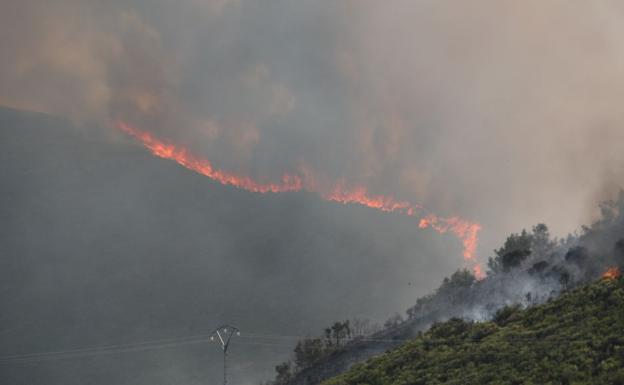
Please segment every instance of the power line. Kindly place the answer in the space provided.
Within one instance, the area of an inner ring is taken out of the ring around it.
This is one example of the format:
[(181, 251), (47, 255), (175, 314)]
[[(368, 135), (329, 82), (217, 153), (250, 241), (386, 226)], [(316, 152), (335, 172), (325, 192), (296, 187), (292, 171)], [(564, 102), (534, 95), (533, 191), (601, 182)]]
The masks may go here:
[[(107, 345), (72, 349), (0, 356), (0, 364), (21, 363), (39, 362), (58, 359), (80, 358), (101, 355), (147, 351), (210, 342), (210, 336), (215, 334), (202, 334), (183, 337), (141, 341), (132, 343)], [(243, 340), (236, 343), (244, 345), (272, 347), (276, 348), (293, 349), (294, 345), (284, 341), (298, 341), (315, 337), (296, 335), (285, 335), (253, 333), (237, 335)], [(511, 336), (507, 338), (500, 338), (500, 342), (516, 343), (521, 342), (529, 342), (570, 343), (574, 341), (583, 342), (591, 339), (567, 338), (553, 336), (542, 339), (536, 336)], [(346, 341), (353, 342), (401, 343), (416, 340), (412, 338), (398, 338), (394, 339), (367, 337), (358, 337), (354, 338), (347, 338)], [(428, 338), (420, 341), (426, 344), (445, 344), (471, 342), (477, 343), (487, 339), (488, 335), (479, 340), (472, 341), (460, 338)]]
[[(108, 354), (132, 352), (174, 347), (201, 343), (210, 342), (209, 335), (198, 335), (179, 338), (162, 339), (123, 344), (99, 346), (86, 348), (64, 350), (40, 352), (25, 354), (17, 354), (0, 357), (0, 363), (15, 362), (29, 362), (42, 361), (60, 358), (77, 358), (103, 354)], [(247, 341), (240, 341), (239, 343), (245, 345), (253, 345), (275, 347), (292, 348), (292, 345), (287, 344)]]
[(190, 342), (198, 341), (198, 339), (206, 339), (211, 335), (207, 335), (195, 335), (183, 337), (161, 339), (141, 341), (131, 343), (106, 345), (64, 350), (51, 351), (12, 355), (0, 357), (0, 361), (8, 359), (19, 358), (26, 358), (34, 356), (43, 356), (61, 354), (66, 354), (115, 349), (132, 348), (138, 346), (165, 343), (173, 343), (191, 340)]
[[(210, 336), (214, 334), (202, 334), (176, 338), (172, 338), (141, 341), (132, 343), (107, 345), (64, 350), (38, 352), (0, 356), (0, 363), (17, 361), (38, 360), (44, 360), (50, 357), (62, 356), (73, 357), (80, 357), (92, 355), (129, 352), (180, 346), (205, 342), (210, 342)], [(297, 341), (312, 337), (307, 336), (264, 334), (242, 334), (236, 337), (248, 339), (265, 340), (282, 340)], [(353, 338), (345, 340), (350, 341), (385, 342), (398, 342), (407, 341), (410, 339), (386, 339), (364, 338)], [(286, 345), (282, 344), (242, 341), (238, 343), (248, 345), (275, 346), (293, 348), (291, 344)]]
[(230, 325), (222, 325), (217, 328), (211, 333), (210, 337), (210, 341), (219, 341), (223, 352), (223, 384), (227, 385), (227, 356), (228, 350), (232, 337), (236, 336), (240, 336), (240, 332), (238, 328)]
[[(56, 360), (80, 358), (84, 358), (93, 356), (146, 351), (167, 348), (172, 348), (182, 346), (209, 342), (208, 338), (202, 340), (188, 341), (175, 343), (161, 344), (134, 347), (119, 349), (110, 349), (96, 350), (74, 353), (67, 353), (61, 352), (53, 354), (40, 355), (32, 357), (21, 357), (6, 359), (3, 357), (0, 358), (0, 365), (4, 364), (19, 363), (27, 363), (42, 362)], [(292, 345), (270, 343), (250, 342), (241, 341), (239, 344), (248, 345), (270, 347), (292, 350)]]

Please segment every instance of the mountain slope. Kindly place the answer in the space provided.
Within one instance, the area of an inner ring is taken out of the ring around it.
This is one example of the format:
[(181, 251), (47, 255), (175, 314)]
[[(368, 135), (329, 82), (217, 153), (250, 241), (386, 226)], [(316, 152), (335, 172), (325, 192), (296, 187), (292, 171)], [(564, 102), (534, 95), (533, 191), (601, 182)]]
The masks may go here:
[(485, 279), (477, 280), (469, 270), (459, 270), (443, 280), (439, 288), (426, 296), (418, 298), (415, 304), (406, 311), (407, 319), (402, 321), (396, 316), (388, 320), (384, 329), (371, 334), (358, 335), (340, 347), (326, 339), (300, 341), (293, 353), (292, 359), (276, 367), (275, 385), (315, 385), (344, 372), (354, 365), (402, 344), (405, 340), (413, 338), (436, 322), (446, 321), (453, 318), (476, 321), (492, 320), (498, 311), (513, 303), (525, 308), (549, 302), (575, 288), (596, 281), (608, 270), (624, 266), (624, 190), (616, 200), (606, 201), (600, 204), (602, 216), (589, 226), (584, 226), (582, 232), (562, 239), (551, 238), (546, 224), (534, 225), (530, 231), (523, 230), (509, 235), (501, 248), (495, 250), (495, 256), (489, 258), (488, 265), (490, 269)]
[(605, 279), (577, 289), (551, 302), (524, 310), (512, 307), (499, 311), (492, 322), (472, 323), (457, 319), (435, 325), (427, 332), (395, 350), (355, 366), (345, 374), (326, 381), (323, 385), (473, 384), (624, 384), (624, 278), (609, 280)]
[[(378, 319), (409, 304), (414, 293), (406, 282), (418, 279), (428, 288), (458, 261), (452, 258), (426, 258), (431, 255), (459, 255), (460, 243), (419, 230), (415, 221), (355, 206), (326, 203), (308, 194), (254, 194), (224, 186), (166, 160), (156, 158), (120, 134), (101, 127), (71, 124), (59, 117), (0, 108), (0, 356), (60, 351), (208, 334), (218, 324), (231, 323), (239, 327), (244, 336), (231, 346), (230, 375), (231, 383), (251, 383), (272, 373), (273, 363), (284, 359), (292, 348), (280, 339), (251, 340), (250, 334), (305, 335), (334, 320), (359, 315)], [(193, 344), (174, 348), (39, 361), (33, 363), (15, 362), (0, 364), (0, 383), (59, 384), (194, 384), (219, 383), (222, 378), (221, 352), (214, 344)]]

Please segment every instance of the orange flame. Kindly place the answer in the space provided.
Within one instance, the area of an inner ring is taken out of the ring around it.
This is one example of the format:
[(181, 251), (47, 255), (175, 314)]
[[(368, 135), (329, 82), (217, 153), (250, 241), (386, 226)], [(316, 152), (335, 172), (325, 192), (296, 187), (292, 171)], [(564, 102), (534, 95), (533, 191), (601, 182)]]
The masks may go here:
[(422, 207), (416, 205), (412, 205), (408, 202), (404, 201), (396, 201), (394, 198), (381, 195), (376, 195), (372, 196), (368, 194), (367, 189), (363, 187), (357, 187), (349, 189), (345, 187), (343, 182), (336, 184), (328, 194), (322, 194), (324, 199), (345, 204), (350, 203), (354, 203), (387, 212), (403, 212), (406, 214), (411, 215), (415, 210), (422, 209)]
[(142, 143), (153, 155), (166, 159), (172, 160), (185, 167), (200, 174), (204, 175), (224, 185), (231, 185), (248, 191), (260, 193), (298, 191), (302, 189), (302, 183), (301, 178), (295, 175), (283, 174), (281, 183), (259, 183), (246, 176), (241, 176), (213, 168), (212, 164), (207, 160), (199, 158), (190, 153), (187, 149), (171, 144), (167, 144), (161, 141), (148, 132), (138, 130), (120, 121), (116, 126), (121, 130), (132, 136)]
[(473, 271), (474, 275), (477, 280), (482, 280), (484, 279), (486, 275), (485, 274), (482, 270), (481, 266), (479, 264), (475, 264), (473, 267)]
[(621, 275), (621, 273), (618, 267), (612, 267), (608, 269), (602, 276), (603, 279), (607, 279), (609, 280), (619, 278)]
[(472, 223), (458, 217), (442, 218), (430, 214), (420, 220), (419, 225), (420, 228), (425, 228), (430, 227), (440, 233), (451, 232), (461, 239), (464, 247), (463, 256), (468, 261), (474, 261), (476, 258), (476, 250), (478, 243), (478, 233), (481, 229), (481, 226), (477, 223)]
[[(137, 129), (123, 122), (117, 122), (117, 128), (123, 131), (137, 140), (154, 155), (166, 159), (172, 160), (186, 168), (208, 177), (224, 185), (229, 185), (249, 191), (259, 193), (268, 193), (291, 192), (305, 190), (319, 194), (323, 199), (344, 204), (357, 204), (386, 212), (395, 212), (410, 216), (415, 216), (424, 210), (422, 206), (403, 201), (397, 201), (393, 197), (369, 194), (365, 187), (347, 187), (344, 182), (337, 183), (327, 192), (322, 191), (308, 173), (303, 171), (302, 176), (284, 173), (280, 183), (261, 183), (247, 176), (239, 175), (214, 168), (210, 161), (196, 156), (185, 148), (169, 143), (165, 143), (148, 132)], [(480, 266), (476, 262), (476, 250), (478, 243), (478, 233), (481, 229), (480, 224), (470, 222), (457, 217), (442, 218), (430, 213), (420, 219), (419, 227), (423, 229), (429, 227), (441, 234), (449, 232), (458, 237), (463, 245), (463, 256), (466, 261), (472, 263), (475, 276), (480, 279), (484, 277)]]

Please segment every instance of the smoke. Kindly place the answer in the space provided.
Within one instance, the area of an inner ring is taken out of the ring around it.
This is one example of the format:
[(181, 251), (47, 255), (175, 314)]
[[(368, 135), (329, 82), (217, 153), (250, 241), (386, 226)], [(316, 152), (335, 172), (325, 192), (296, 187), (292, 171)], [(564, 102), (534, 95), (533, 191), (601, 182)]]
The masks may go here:
[(486, 229), (486, 251), (517, 226), (542, 220), (550, 224), (555, 233), (564, 234), (597, 215), (591, 208), (622, 185), (620, 173), (624, 157), (617, 147), (624, 137), (620, 101), (624, 83), (619, 71), (624, 53), (618, 16), (624, 11), (617, 2), (480, 2), (468, 4), (435, 1), (378, 3), (373, 1), (307, 2), (198, 1), (186, 0), (173, 5), (163, 1), (106, 2), (62, 0), (8, 3), (2, 16), (3, 53), (0, 63), (0, 104), (108, 124), (119, 119), (150, 130), (209, 157), (226, 170), (275, 179), (304, 162), (333, 180), (343, 178), (381, 194), (392, 194), (422, 203), (438, 211), (481, 221)]
[[(490, 259), (488, 275), (484, 280), (472, 282), (460, 280), (465, 276), (457, 273), (445, 280), (439, 289), (425, 301), (421, 300), (407, 313), (413, 315), (428, 316), (433, 312), (438, 320), (456, 316), (480, 321), (491, 319), (501, 307), (519, 304), (524, 307), (542, 303), (558, 296), (577, 286), (601, 279), (607, 279), (618, 276), (624, 265), (624, 191), (620, 191), (617, 199), (603, 202), (600, 206), (602, 215), (589, 226), (584, 226), (580, 234), (570, 235), (564, 239), (551, 238), (546, 226), (542, 224), (535, 226), (531, 232), (523, 232), (509, 236), (504, 246), (496, 251), (496, 256)], [(418, 318), (413, 321), (418, 324)]]
[(463, 256), (466, 262), (472, 263), (477, 277), (481, 278), (482, 272), (480, 265), (475, 264), (475, 253), (478, 243), (478, 233), (482, 227), (477, 223), (472, 223), (457, 217), (442, 218), (430, 213), (421, 215), (424, 207), (404, 201), (396, 201), (392, 196), (370, 195), (364, 186), (346, 187), (343, 182), (333, 183), (328, 187), (319, 184), (319, 179), (309, 168), (302, 166), (299, 174), (283, 174), (280, 182), (259, 182), (247, 176), (237, 175), (223, 170), (215, 169), (209, 160), (198, 158), (186, 148), (163, 142), (148, 132), (138, 130), (122, 122), (118, 122), (117, 127), (122, 131), (133, 137), (154, 155), (161, 158), (172, 160), (186, 168), (205, 176), (224, 185), (230, 185), (248, 191), (259, 193), (276, 193), (306, 191), (316, 193), (325, 200), (345, 204), (356, 204), (389, 213), (398, 213), (409, 216), (422, 215), (418, 227), (423, 229), (429, 227), (441, 234), (450, 233), (458, 237), (463, 245)]

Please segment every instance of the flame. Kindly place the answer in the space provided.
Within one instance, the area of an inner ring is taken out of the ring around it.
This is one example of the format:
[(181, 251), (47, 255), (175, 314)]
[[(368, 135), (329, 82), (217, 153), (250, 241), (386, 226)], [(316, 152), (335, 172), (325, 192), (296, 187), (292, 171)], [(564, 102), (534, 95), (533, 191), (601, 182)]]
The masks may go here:
[[(269, 193), (292, 192), (305, 190), (319, 194), (324, 200), (346, 204), (357, 204), (386, 212), (394, 212), (409, 216), (417, 216), (425, 210), (422, 206), (405, 201), (400, 201), (388, 196), (370, 194), (365, 187), (349, 187), (342, 181), (336, 183), (327, 191), (320, 189), (316, 180), (308, 170), (303, 170), (302, 175), (283, 173), (280, 183), (265, 183), (257, 181), (249, 177), (217, 169), (208, 160), (198, 157), (185, 148), (171, 143), (164, 142), (148, 132), (137, 129), (123, 122), (117, 122), (117, 128), (135, 138), (154, 155), (161, 158), (172, 160), (184, 167), (225, 185), (229, 185), (252, 192), (261, 193)], [(480, 224), (470, 222), (455, 216), (446, 218), (429, 213), (419, 220), (419, 227), (423, 229), (428, 227), (442, 234), (450, 232), (460, 239), (463, 245), (463, 256), (466, 261), (472, 263), (475, 276), (481, 280), (484, 276), (481, 267), (476, 261), (476, 250), (478, 243), (478, 233), (481, 229)]]
[(621, 275), (621, 273), (618, 267), (612, 267), (608, 269), (602, 276), (603, 279), (607, 279), (609, 280), (619, 278)]
[(387, 212), (401, 212), (411, 216), (416, 210), (423, 209), (420, 206), (411, 204), (405, 201), (396, 201), (394, 198), (381, 195), (369, 195), (366, 188), (362, 187), (357, 187), (349, 189), (344, 185), (344, 181), (335, 185), (329, 193), (322, 195), (324, 199), (345, 204), (350, 203), (354, 203)]
[(484, 279), (486, 275), (485, 274), (482, 270), (481, 266), (479, 264), (475, 264), (473, 267), (473, 271), (474, 275), (477, 280), (482, 280)]
[(248, 191), (260, 193), (266, 193), (270, 192), (274, 193), (294, 191), (298, 191), (302, 189), (302, 183), (301, 178), (295, 175), (283, 174), (281, 183), (259, 183), (246, 176), (242, 176), (216, 169), (212, 165), (209, 161), (195, 156), (186, 149), (172, 144), (168, 144), (161, 141), (148, 132), (138, 130), (120, 121), (116, 126), (121, 130), (132, 136), (140, 142), (154, 155), (162, 158), (172, 160), (185, 167), (200, 174), (204, 175), (224, 185), (231, 185)]
[(450, 232), (457, 236), (462, 242), (464, 247), (463, 254), (464, 258), (468, 261), (475, 261), (476, 257), (476, 250), (478, 243), (478, 232), (481, 230), (481, 226), (477, 223), (472, 223), (458, 217), (440, 218), (432, 214), (430, 214), (425, 217), (420, 219), (419, 226), (421, 228), (425, 228), (430, 227), (440, 233)]

